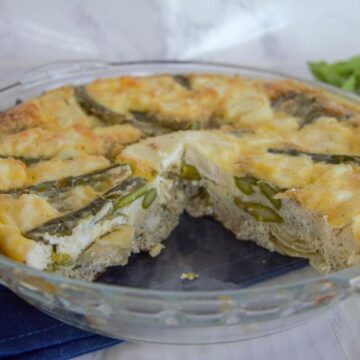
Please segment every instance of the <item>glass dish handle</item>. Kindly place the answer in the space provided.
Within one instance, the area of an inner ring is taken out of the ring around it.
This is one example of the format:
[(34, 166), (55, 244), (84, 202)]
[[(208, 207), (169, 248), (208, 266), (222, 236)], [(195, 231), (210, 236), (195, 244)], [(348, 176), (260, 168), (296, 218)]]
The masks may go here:
[(32, 86), (48, 82), (54, 80), (63, 78), (71, 75), (75, 75), (81, 72), (86, 72), (97, 71), (104, 68), (111, 66), (111, 63), (104, 62), (96, 60), (84, 60), (82, 61), (63, 61), (53, 62), (42, 65), (35, 67), (30, 70), (24, 72), (22, 76), (20, 81), (22, 85), (27, 86)]

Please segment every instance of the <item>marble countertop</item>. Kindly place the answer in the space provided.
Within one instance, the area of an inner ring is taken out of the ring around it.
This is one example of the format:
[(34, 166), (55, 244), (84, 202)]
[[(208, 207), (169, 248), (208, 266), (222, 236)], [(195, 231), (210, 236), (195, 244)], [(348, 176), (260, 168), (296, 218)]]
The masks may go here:
[[(324, 0), (200, 0), (195, 2), (176, 0), (101, 0), (48, 1), (44, 0), (0, 0), (0, 83), (5, 83), (19, 78), (19, 74), (35, 66), (54, 61), (84, 59), (98, 59), (108, 61), (163, 59), (198, 59), (239, 64), (277, 70), (298, 76), (309, 77), (306, 61), (324, 59), (330, 61), (350, 57), (360, 52), (360, 20), (360, 2), (356, 0), (329, 1)], [(82, 360), (105, 359), (216, 359), (220, 358), (231, 359), (249, 359), (283, 359), (292, 354), (294, 358), (311, 360), (324, 359), (355, 359), (360, 352), (359, 333), (360, 303), (358, 299), (351, 299), (332, 309), (308, 323), (283, 333), (236, 344), (204, 346), (167, 346), (144, 344), (125, 343), (103, 351), (81, 357)]]
[(325, 59), (330, 61), (351, 56), (359, 50), (358, 34), (360, 30), (358, 15), (360, 11), (360, 2), (356, 0), (331, 1), (331, 7), (327, 0), (304, 0), (300, 2), (295, 0), (200, 0), (192, 3), (179, 0), (106, 0), (98, 1), (94, 0), (52, 1), (51, 6), (47, 0), (0, 0), (0, 46), (2, 75), (48, 62), (69, 59), (97, 59), (113, 61), (151, 59), (201, 59), (234, 63), (281, 70), (303, 76), (309, 76), (306, 64), (309, 60)]

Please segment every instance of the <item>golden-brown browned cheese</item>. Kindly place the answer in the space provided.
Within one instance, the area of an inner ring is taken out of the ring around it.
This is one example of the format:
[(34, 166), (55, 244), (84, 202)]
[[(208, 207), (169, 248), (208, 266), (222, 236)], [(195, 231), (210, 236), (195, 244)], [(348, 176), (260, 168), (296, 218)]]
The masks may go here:
[(208, 75), (204, 76), (198, 75), (194, 75), (191, 82), (194, 89), (212, 91), (216, 94), (215, 99), (216, 106), (213, 110), (213, 117), (221, 123), (229, 123), (233, 124), (238, 128), (246, 127), (251, 128), (260, 126), (268, 122), (272, 119), (272, 111), (269, 99), (261, 82), (255, 81), (251, 81), (238, 77), (227, 77), (216, 75)]
[(32, 100), (16, 106), (9, 110), (0, 114), (0, 136), (7, 134), (15, 133), (30, 128), (41, 126), (45, 126), (46, 122), (47, 121), (42, 108), (37, 100)]
[(22, 236), (20, 231), (18, 227), (14, 225), (5, 225), (0, 222), (0, 254), (3, 254), (19, 262), (26, 262), (28, 255), (33, 249), (36, 243), (33, 241)]
[(73, 127), (71, 126), (90, 128), (101, 125), (101, 121), (93, 116), (89, 116), (81, 107), (78, 103), (74, 95), (74, 88), (70, 86), (65, 86), (61, 88), (49, 91), (38, 98), (38, 103), (46, 119), (46, 127), (52, 129)]
[(29, 184), (36, 184), (47, 181), (60, 179), (69, 176), (76, 176), (104, 168), (110, 165), (110, 161), (106, 158), (102, 156), (87, 155), (83, 155), (70, 159), (65, 159), (55, 158), (30, 165), (26, 170)]
[(29, 194), (20, 195), (20, 198), (16, 199), (6, 194), (2, 194), (0, 197), (1, 204), (0, 215), (0, 222), (5, 225), (15, 225), (24, 233), (29, 230), (57, 216), (58, 213), (48, 202), (37, 195)]
[(0, 159), (0, 190), (8, 190), (12, 188), (20, 187), (24, 186), (27, 182), (27, 177), (26, 168), (25, 164), (18, 160), (12, 159), (11, 158), (7, 159)]
[(212, 91), (207, 89), (195, 90), (185, 87), (170, 76), (146, 77), (145, 78), (135, 77), (125, 77), (114, 79), (97, 80), (86, 87), (88, 94), (105, 107), (117, 113), (126, 115), (132, 112), (144, 112), (159, 118), (160, 122), (168, 120), (179, 124), (184, 123), (185, 129), (188, 123), (197, 122), (203, 123), (208, 121), (212, 112), (214, 95)]
[(303, 207), (322, 214), (327, 217), (327, 221), (335, 228), (341, 228), (351, 223), (354, 218), (360, 214), (360, 192), (358, 191), (360, 184), (360, 168), (349, 165), (336, 165), (329, 168), (311, 184), (301, 189), (291, 191), (287, 194), (301, 203)]

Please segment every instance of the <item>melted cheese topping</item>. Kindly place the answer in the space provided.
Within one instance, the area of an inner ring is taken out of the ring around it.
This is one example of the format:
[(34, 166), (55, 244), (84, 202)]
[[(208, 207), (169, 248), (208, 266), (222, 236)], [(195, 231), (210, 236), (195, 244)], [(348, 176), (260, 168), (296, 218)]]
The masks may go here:
[(184, 149), (184, 141), (190, 132), (177, 132), (157, 137), (155, 141), (154, 138), (149, 138), (137, 144), (132, 145), (126, 148), (117, 159), (117, 161), (126, 162), (130, 163), (133, 167), (134, 171), (137, 176), (141, 175), (151, 179), (156, 173), (161, 171), (166, 168), (171, 164), (179, 166)]
[(357, 134), (352, 127), (342, 123), (333, 118), (323, 117), (318, 119), (315, 123), (307, 125), (297, 132), (291, 133), (288, 137), (289, 141), (311, 151), (323, 153), (343, 154), (347, 154), (355, 152), (359, 150), (359, 143)]
[(244, 135), (239, 138), (216, 131), (200, 132), (188, 133), (184, 140), (187, 144), (187, 149), (192, 148), (197, 152), (202, 154), (202, 159), (208, 159), (209, 163), (216, 164), (218, 168), (231, 174), (239, 176), (250, 175), (270, 182), (281, 188), (286, 188), (303, 187), (314, 181), (321, 174), (328, 169), (329, 165), (321, 163), (315, 164), (309, 156), (290, 156), (279, 154), (274, 154), (267, 152), (268, 148), (275, 147), (283, 143), (281, 136), (277, 137), (266, 133)]
[(202, 155), (203, 158), (209, 159), (209, 162), (214, 163), (223, 170), (233, 172), (234, 166), (241, 155), (242, 151), (241, 143), (234, 137), (217, 131), (203, 133), (195, 132), (187, 136), (187, 149), (194, 150)]
[(239, 127), (255, 127), (261, 124), (269, 122), (272, 118), (273, 113), (270, 104), (269, 99), (262, 84), (255, 81), (251, 81), (238, 77), (230, 77), (214, 75), (196, 75), (192, 77), (192, 84), (195, 89), (207, 90), (211, 90), (217, 94), (217, 100), (215, 113), (215, 117), (229, 121)]
[(0, 159), (0, 190), (7, 190), (12, 188), (21, 187), (25, 185), (27, 181), (26, 166), (20, 161), (12, 159)]
[(315, 165), (309, 156), (299, 156), (297, 157), (274, 154), (264, 152), (253, 156), (249, 155), (241, 157), (237, 163), (238, 174), (248, 174), (260, 179), (267, 180), (281, 188), (293, 188), (297, 187), (301, 188), (312, 182), (318, 175), (322, 173), (324, 166), (322, 165)]
[(256, 129), (258, 133), (264, 132), (265, 134), (272, 135), (276, 137), (280, 136), (280, 135), (284, 136), (284, 140), (286, 138), (286, 134), (291, 133), (297, 130), (299, 126), (296, 118), (283, 113), (274, 113), (274, 115), (270, 121), (265, 122), (258, 124)]
[(34, 247), (36, 243), (32, 240), (28, 239), (21, 235), (20, 231), (16, 226), (12, 225), (5, 225), (0, 223), (0, 252), (9, 257), (19, 262), (26, 262), (28, 255)]
[(126, 113), (130, 111), (142, 111), (160, 115), (165, 118), (169, 118), (179, 121), (201, 121), (209, 118), (213, 108), (212, 104), (213, 96), (213, 92), (206, 89), (199, 91), (193, 91), (186, 88), (174, 80), (174, 78), (169, 76), (159, 76), (155, 77), (140, 78), (134, 77), (123, 77), (115, 79), (107, 79), (95, 81), (87, 86), (88, 93), (97, 101), (106, 107), (118, 113)]
[(4, 195), (0, 195), (0, 201), (1, 205), (0, 210), (0, 223), (6, 225), (17, 226), (23, 234), (24, 233), (59, 215), (58, 211), (51, 206), (47, 201), (34, 194), (24, 194), (19, 197), (19, 199), (14, 199), (12, 196), (3, 194)]
[(37, 99), (47, 120), (46, 128), (53, 129), (74, 127), (92, 127), (102, 125), (100, 120), (85, 113), (75, 99), (73, 87), (67, 86), (47, 92)]
[(51, 132), (38, 128), (34, 128), (6, 136), (3, 138), (0, 144), (0, 153), (6, 156), (40, 157), (50, 157), (55, 155), (61, 148), (65, 142), (64, 135), (58, 132)]
[(30, 184), (35, 184), (47, 181), (59, 179), (70, 176), (77, 176), (108, 167), (111, 162), (102, 156), (84, 156), (80, 156), (73, 159), (67, 159), (63, 160), (59, 158), (55, 158), (48, 161), (45, 161), (32, 165), (27, 169), (27, 173)]
[(101, 140), (105, 147), (105, 151), (108, 156), (114, 157), (123, 149), (124, 145), (130, 144), (139, 141), (142, 136), (141, 131), (135, 128), (128, 124), (118, 125), (103, 127), (99, 127), (94, 130), (95, 134), (99, 136)]
[(38, 101), (36, 100), (31, 100), (14, 107), (8, 111), (4, 112), (0, 112), (0, 135), (15, 133), (27, 129), (40, 126), (45, 126), (47, 121), (46, 117)]
[(360, 212), (360, 193), (358, 190), (360, 187), (360, 168), (349, 165), (337, 165), (328, 167), (328, 171), (324, 172), (320, 178), (312, 184), (302, 189), (293, 191), (286, 193), (287, 197), (295, 198), (305, 208), (325, 215), (329, 223), (336, 228), (341, 228), (352, 222), (353, 219), (357, 219)]
[(26, 263), (30, 266), (41, 270), (45, 269), (51, 261), (51, 248), (43, 244), (36, 242), (21, 235), (20, 231), (16, 226), (0, 224), (0, 254), (3, 254), (16, 261)]
[(52, 131), (39, 128), (33, 128), (18, 133), (5, 136), (0, 143), (0, 154), (7, 156), (27, 157), (36, 158), (49, 158), (59, 156), (64, 158), (78, 156), (84, 154), (105, 154), (105, 144), (100, 137), (95, 134), (91, 129), (84, 129), (80, 130), (72, 129), (64, 131)]
[(106, 155), (106, 145), (102, 139), (96, 135), (93, 131), (89, 129), (77, 130), (72, 129), (63, 133), (64, 137), (64, 143), (57, 156), (66, 157), (74, 157), (85, 154), (89, 154)]

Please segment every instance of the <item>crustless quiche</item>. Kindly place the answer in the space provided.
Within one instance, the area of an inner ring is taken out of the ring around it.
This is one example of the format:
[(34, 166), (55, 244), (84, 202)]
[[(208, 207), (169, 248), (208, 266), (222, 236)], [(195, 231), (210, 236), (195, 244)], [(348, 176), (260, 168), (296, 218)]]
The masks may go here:
[(286, 80), (264, 81), (212, 74), (188, 74), (147, 77), (125, 77), (97, 80), (84, 86), (67, 86), (47, 92), (35, 99), (24, 102), (0, 114), (0, 253), (35, 268), (61, 273), (67, 276), (92, 280), (110, 265), (125, 265), (133, 252), (146, 251), (155, 256), (162, 250), (164, 241), (177, 224), (181, 213), (185, 210), (194, 216), (212, 215), (240, 239), (251, 240), (268, 249), (292, 256), (308, 258), (312, 266), (322, 272), (338, 270), (360, 262), (360, 105), (303, 84)]

